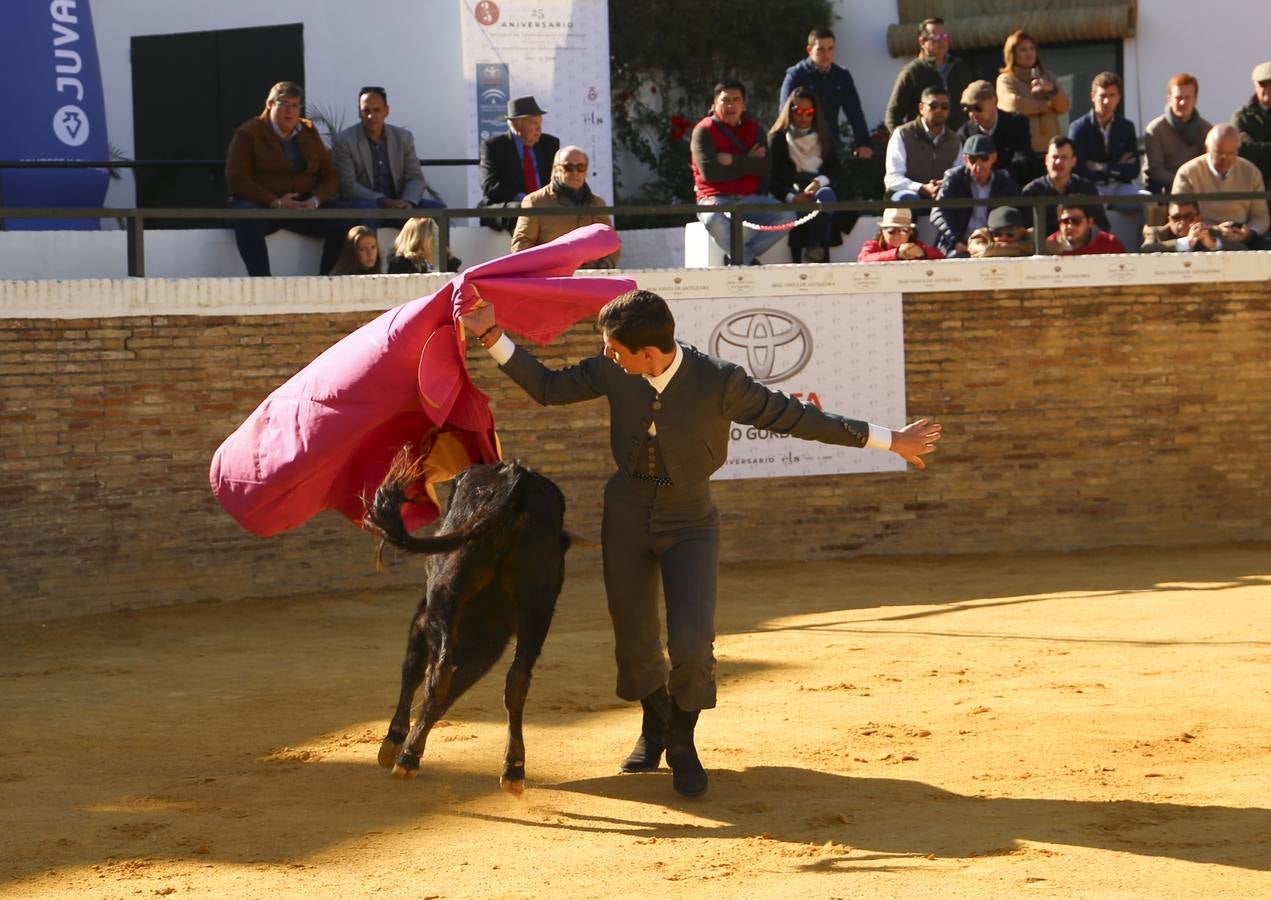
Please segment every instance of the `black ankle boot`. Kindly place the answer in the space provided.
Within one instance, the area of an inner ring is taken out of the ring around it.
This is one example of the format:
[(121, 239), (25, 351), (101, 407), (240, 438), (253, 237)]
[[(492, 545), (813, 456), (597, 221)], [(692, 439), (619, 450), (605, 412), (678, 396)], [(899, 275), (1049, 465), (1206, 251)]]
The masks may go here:
[(699, 760), (694, 743), (694, 732), (700, 711), (687, 712), (681, 709), (673, 700), (666, 745), (666, 759), (673, 772), (673, 788), (685, 797), (697, 797), (704, 794), (708, 787), (708, 776)]
[(668, 727), (671, 716), (672, 702), (666, 687), (662, 686), (641, 700), (643, 717), (641, 733), (631, 753), (620, 765), (621, 771), (629, 773), (652, 772), (657, 770), (666, 745)]

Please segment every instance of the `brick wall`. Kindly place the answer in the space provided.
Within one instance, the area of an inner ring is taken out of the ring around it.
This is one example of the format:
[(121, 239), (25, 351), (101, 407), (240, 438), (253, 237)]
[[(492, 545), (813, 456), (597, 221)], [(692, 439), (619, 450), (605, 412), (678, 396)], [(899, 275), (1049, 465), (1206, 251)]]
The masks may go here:
[[(947, 435), (928, 472), (723, 482), (717, 486), (727, 560), (1027, 550), (1270, 539), (1271, 480), (1261, 449), (1271, 445), (1271, 303), (1265, 282), (1209, 285), (1085, 288), (1076, 300), (1071, 290), (906, 295), (904, 302), (908, 409), (943, 420)], [(371, 539), (330, 513), (289, 534), (263, 540), (243, 532), (218, 508), (207, 486), (211, 452), (267, 393), (324, 348), (374, 315), (362, 312), (217, 317), (152, 315), (95, 319), (0, 319), (0, 619), (35, 619), (153, 605), (366, 588), (377, 577), (387, 585), (417, 581), (420, 565), (395, 565), (374, 576)], [(478, 354), (473, 376), (492, 396), (507, 455), (520, 457), (559, 481), (569, 500), (568, 523), (577, 532), (598, 537), (600, 487), (610, 468), (603, 403), (540, 411)], [(567, 362), (592, 351), (598, 341), (581, 325), (543, 354), (550, 361)], [(583, 550), (570, 565), (596, 565), (597, 554)]]

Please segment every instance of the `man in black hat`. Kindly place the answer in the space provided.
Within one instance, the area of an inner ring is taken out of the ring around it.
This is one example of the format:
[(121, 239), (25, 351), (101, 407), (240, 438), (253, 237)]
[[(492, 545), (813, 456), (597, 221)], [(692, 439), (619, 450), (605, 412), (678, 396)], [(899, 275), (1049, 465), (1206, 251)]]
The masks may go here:
[[(1019, 195), (1021, 191), (1008, 173), (994, 167), (997, 157), (995, 144), (989, 136), (981, 133), (970, 136), (962, 146), (963, 164), (950, 169), (945, 173), (936, 200), (975, 198), (984, 199)], [(937, 247), (948, 257), (965, 257), (969, 255), (967, 240), (971, 233), (988, 224), (989, 206), (951, 207), (938, 206), (932, 209), (931, 220), (937, 231)]]
[[(511, 99), (507, 105), (508, 133), (487, 139), (481, 143), (479, 169), (483, 196), (478, 206), (520, 210), (522, 198), (550, 183), (554, 157), (560, 148), (559, 139), (542, 131), (542, 119), (546, 111), (540, 108), (532, 96)], [(516, 222), (514, 218), (481, 219), (482, 224), (497, 231), (512, 231)]]

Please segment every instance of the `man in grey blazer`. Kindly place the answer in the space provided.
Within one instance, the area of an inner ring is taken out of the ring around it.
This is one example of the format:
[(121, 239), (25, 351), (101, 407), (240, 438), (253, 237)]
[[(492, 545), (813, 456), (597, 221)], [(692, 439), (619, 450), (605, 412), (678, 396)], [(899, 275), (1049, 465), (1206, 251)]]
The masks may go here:
[(334, 135), (332, 153), (341, 184), (338, 205), (355, 208), (440, 208), (445, 204), (425, 195), (425, 182), (411, 131), (385, 123), (389, 110), (385, 88), (377, 86), (365, 86), (359, 92), (359, 124), (347, 128)]
[[(719, 551), (719, 517), (710, 495), (709, 476), (724, 463), (733, 421), (804, 439), (845, 446), (889, 449), (919, 468), (942, 434), (940, 426), (921, 419), (898, 431), (828, 413), (757, 383), (741, 366), (711, 357), (674, 339), (674, 320), (665, 300), (650, 291), (634, 290), (615, 298), (598, 313), (604, 351), (563, 370), (550, 370), (501, 332), (493, 307), (481, 301), (461, 321), (510, 377), (541, 405), (559, 405), (606, 396), (610, 411), (611, 450), (617, 469), (605, 487), (602, 535), (605, 585), (615, 638), (618, 696), (641, 701), (644, 713), (640, 739), (621, 767), (624, 772), (656, 771), (664, 750), (676, 791), (688, 797), (704, 794), (709, 780), (695, 749), (694, 733), (699, 711), (716, 706), (714, 619)], [(660, 573), (666, 605), (669, 669), (662, 645), (656, 593)]]

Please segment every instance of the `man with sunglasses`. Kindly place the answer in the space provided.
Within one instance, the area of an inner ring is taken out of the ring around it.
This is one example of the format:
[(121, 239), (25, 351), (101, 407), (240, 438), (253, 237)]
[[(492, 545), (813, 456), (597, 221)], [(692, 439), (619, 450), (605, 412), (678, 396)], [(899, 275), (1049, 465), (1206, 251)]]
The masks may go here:
[(999, 109), (995, 85), (987, 80), (978, 80), (973, 82), (962, 92), (960, 106), (967, 119), (957, 131), (960, 144), (975, 134), (985, 134), (993, 140), (998, 155), (994, 167), (1008, 172), (1018, 185), (1025, 184), (1042, 173), (1041, 163), (1031, 149), (1031, 136), (1028, 120), (1019, 114)]
[[(884, 121), (888, 130), (893, 132), (903, 124), (914, 119), (924, 90), (928, 88), (939, 88), (951, 97), (959, 97), (975, 77), (967, 63), (950, 53), (950, 36), (941, 18), (927, 18), (920, 23), (917, 41), (919, 50), (917, 57), (903, 67), (897, 77), (887, 108)], [(959, 108), (950, 112), (949, 125), (956, 131), (967, 118)]]
[(994, 208), (988, 213), (987, 226), (972, 232), (967, 241), (969, 255), (973, 258), (1020, 257), (1033, 255), (1033, 230), (1026, 225), (1022, 213), (1015, 207), (1003, 206)]
[(1198, 205), (1192, 201), (1173, 201), (1169, 203), (1167, 224), (1163, 226), (1145, 226), (1143, 230), (1143, 241), (1139, 251), (1146, 253), (1173, 252), (1201, 252), (1219, 250), (1243, 250), (1248, 249), (1243, 242), (1227, 237), (1212, 223), (1204, 221), (1201, 217)]
[[(1266, 187), (1258, 167), (1250, 161), (1239, 156), (1240, 136), (1236, 128), (1225, 122), (1212, 127), (1206, 137), (1206, 153), (1184, 164), (1177, 171), (1170, 194), (1209, 193), (1237, 193), (1266, 192)], [(1267, 200), (1259, 198), (1233, 198), (1201, 201), (1200, 209), (1203, 216), (1217, 223), (1224, 234), (1257, 250), (1271, 223)]]
[[(991, 138), (983, 134), (977, 134), (967, 139), (962, 148), (964, 163), (949, 170), (945, 175), (937, 195), (938, 200), (974, 198), (984, 199), (1019, 196), (1020, 190), (1008, 173), (993, 167), (996, 160), (996, 148)], [(937, 231), (936, 245), (948, 258), (967, 257), (969, 253), (967, 241), (971, 233), (988, 225), (989, 206), (949, 207), (938, 206), (932, 209), (931, 220)]]
[(940, 87), (924, 88), (918, 108), (920, 117), (901, 126), (892, 133), (886, 149), (884, 184), (889, 200), (906, 201), (934, 198), (946, 171), (957, 163), (959, 143), (955, 135), (947, 126), (950, 105), (948, 94)]
[[(522, 201), (522, 208), (565, 208), (577, 210), (574, 216), (522, 216), (518, 218), (512, 238), (511, 248), (514, 252), (547, 243), (578, 228), (593, 224), (611, 224), (609, 216), (589, 213), (589, 207), (606, 206), (604, 199), (592, 193), (586, 182), (590, 159), (582, 148), (575, 146), (565, 146), (557, 152), (553, 161), (551, 181), (544, 187), (527, 195)], [(615, 250), (612, 254), (586, 263), (582, 268), (616, 268), (621, 250)]]
[(1122, 253), (1127, 252), (1119, 239), (1110, 232), (1098, 228), (1089, 211), (1083, 206), (1068, 203), (1061, 205), (1058, 219), (1059, 229), (1048, 237), (1046, 245), (1050, 254), (1065, 256)]

